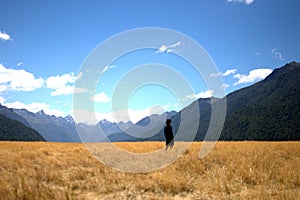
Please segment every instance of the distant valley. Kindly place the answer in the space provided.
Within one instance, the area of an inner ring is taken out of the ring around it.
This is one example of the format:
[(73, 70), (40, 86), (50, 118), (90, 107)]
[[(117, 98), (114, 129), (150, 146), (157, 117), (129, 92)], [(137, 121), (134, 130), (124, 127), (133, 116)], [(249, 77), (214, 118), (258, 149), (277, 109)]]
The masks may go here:
[[(264, 140), (268, 141), (291, 140), (300, 140), (300, 63), (292, 62), (280, 68), (276, 69), (265, 79), (250, 86), (233, 92), (229, 94), (225, 97), (227, 102), (227, 112), (224, 126), (219, 140)], [(24, 109), (13, 109), (0, 105), (0, 140), (40, 141), (44, 140), (56, 142), (80, 142), (81, 140), (76, 129), (87, 136), (86, 138), (90, 141), (98, 142), (105, 141), (160, 141), (164, 140), (162, 129), (166, 118), (171, 118), (173, 122), (172, 124), (175, 135), (180, 124), (182, 111), (178, 112), (173, 111), (165, 113), (161, 115), (153, 115), (142, 119), (135, 124), (128, 122), (113, 123), (106, 120), (101, 120), (97, 125), (77, 124), (77, 129), (75, 122), (71, 116), (63, 117), (49, 116), (42, 111), (35, 113), (30, 112)], [(223, 99), (213, 98), (199, 99), (195, 101), (189, 106), (183, 109), (188, 110), (192, 105), (198, 103), (201, 115), (197, 134), (195, 140), (199, 141), (204, 140), (209, 124), (211, 116), (211, 106), (220, 103)], [(96, 136), (100, 126), (103, 131), (105, 136), (100, 138)], [(149, 133), (157, 133), (149, 137), (142, 137)], [(193, 115), (189, 115), (189, 122), (193, 122)], [(124, 132), (132, 133), (129, 135)]]

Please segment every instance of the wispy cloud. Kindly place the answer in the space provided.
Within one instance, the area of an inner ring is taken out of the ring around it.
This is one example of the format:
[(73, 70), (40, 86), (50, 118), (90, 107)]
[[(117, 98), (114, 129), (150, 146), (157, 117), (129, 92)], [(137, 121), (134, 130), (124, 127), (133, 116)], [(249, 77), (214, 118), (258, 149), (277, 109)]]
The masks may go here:
[(281, 61), (285, 60), (284, 59), (281, 52), (280, 52), (275, 48), (274, 47), (271, 51), (271, 52), (275, 57), (275, 58), (280, 60)]
[(161, 46), (157, 52), (155, 53), (162, 53), (167, 51), (168, 47), (165, 45), (161, 45)]
[(47, 103), (34, 102), (27, 104), (24, 103), (19, 101), (15, 101), (17, 102), (13, 102), (9, 103), (9, 102), (4, 103), (4, 105), (10, 108), (21, 109), (27, 109), (28, 111), (36, 113), (37, 112), (41, 110), (43, 110), (46, 114), (58, 116), (65, 116), (65, 112), (64, 114), (62, 111), (55, 109), (53, 109), (49, 106), (51, 105), (45, 104)]
[(162, 106), (164, 110), (179, 110), (180, 108), (179, 103), (172, 103), (174, 104), (169, 104)]
[(248, 5), (254, 2), (254, 0), (245, 0), (245, 3)]
[(19, 62), (17, 65), (17, 67), (21, 67), (19, 66), (23, 65), (23, 62)]
[(248, 83), (252, 83), (257, 81), (262, 80), (268, 76), (274, 70), (270, 69), (253, 69), (255, 70), (251, 70), (248, 75), (241, 74), (237, 74), (233, 76), (235, 78), (239, 80), (234, 83), (234, 86), (241, 84)]
[(170, 47), (168, 48), (173, 48), (177, 47), (181, 45), (181, 42), (179, 40), (178, 42), (168, 46)]
[(253, 0), (227, 0), (227, 2), (232, 3), (243, 3), (247, 5), (249, 5), (253, 3), (255, 1)]
[(208, 91), (198, 93), (196, 94), (191, 94), (186, 96), (187, 99), (193, 99), (191, 100), (195, 99), (204, 98), (209, 98), (213, 96), (213, 92), (215, 91), (211, 90), (206, 90)]
[(160, 48), (155, 52), (158, 53), (162, 53), (166, 52), (169, 53), (174, 52), (174, 50), (178, 47), (182, 45), (182, 43), (183, 42), (179, 41), (175, 43), (167, 46), (168, 45), (161, 45)]
[(103, 92), (100, 93), (95, 95), (94, 95), (93, 99), (95, 102), (106, 103), (110, 102), (110, 98)]
[(210, 74), (210, 77), (215, 77), (224, 76), (228, 76), (232, 74), (235, 74), (237, 70), (238, 69), (227, 69), (224, 73), (218, 72), (220, 73)]
[[(150, 107), (143, 109), (136, 110), (134, 109), (122, 110), (111, 113), (112, 118), (111, 116), (112, 121), (116, 121), (117, 118), (117, 122), (123, 121), (124, 122), (131, 121), (134, 123), (138, 122), (138, 121), (147, 116), (149, 116), (155, 114), (162, 114), (164, 111), (165, 110), (160, 108), (162, 107), (155, 106), (150, 106)], [(100, 116), (96, 114), (97, 118), (101, 117)], [(161, 106), (163, 107), (165, 106)], [(128, 115), (129, 113), (129, 117)]]
[(76, 94), (85, 92), (88, 90), (84, 88), (74, 88), (74, 85), (75, 81), (83, 74), (78, 74), (80, 75), (76, 76), (72, 73), (68, 73), (66, 74), (54, 76), (50, 76), (46, 81), (47, 88), (48, 88), (55, 91), (53, 91), (51, 92), (51, 96), (66, 95), (72, 94), (76, 93)]
[(3, 104), (5, 101), (4, 97), (1, 97), (0, 95), (0, 104)]
[(230, 86), (227, 84), (222, 84), (223, 89), (224, 88), (228, 88)]
[(217, 77), (222, 76), (222, 73), (220, 72), (218, 73), (216, 73), (210, 74), (210, 77)]
[(260, 52), (255, 52), (254, 55), (257, 56), (261, 56), (263, 54)]
[(232, 74), (235, 74), (237, 70), (238, 69), (228, 69), (221, 75), (224, 76), (228, 76)]
[(3, 40), (8, 41), (6, 40), (11, 40), (11, 39), (10, 35), (4, 32), (0, 31), (0, 39)]
[(79, 72), (79, 74), (77, 76), (77, 80), (82, 78), (83, 74), (83, 72)]
[(120, 121), (126, 122), (131, 121), (134, 123), (138, 122), (138, 121), (147, 116), (149, 116), (155, 114), (162, 114), (164, 111), (164, 109), (160, 109), (166, 107), (164, 106), (160, 107), (154, 106), (152, 106), (147, 108), (138, 110), (132, 109), (127, 109), (104, 113), (102, 112), (95, 112), (93, 113), (87, 110), (83, 109), (74, 109), (72, 113), (76, 115), (75, 121), (78, 123), (96, 124), (101, 120), (105, 119), (112, 122), (122, 122)]
[(115, 66), (117, 65), (112, 65), (110, 66), (105, 66), (102, 72), (103, 73), (109, 70), (110, 69), (117, 67)]
[(24, 70), (20, 70), (12, 69), (7, 68), (1, 64), (0, 65), (0, 92), (7, 91), (32, 91), (34, 90), (42, 87), (45, 81), (41, 78), (35, 78), (33, 74)]

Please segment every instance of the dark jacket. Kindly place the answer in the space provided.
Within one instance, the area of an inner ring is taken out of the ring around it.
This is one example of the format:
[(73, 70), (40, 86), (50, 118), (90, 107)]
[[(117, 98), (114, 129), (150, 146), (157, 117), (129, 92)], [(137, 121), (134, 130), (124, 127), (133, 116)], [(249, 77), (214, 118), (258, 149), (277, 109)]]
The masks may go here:
[(172, 126), (168, 125), (164, 128), (164, 135), (166, 139), (166, 143), (167, 145), (171, 142), (173, 142), (174, 136), (173, 135)]

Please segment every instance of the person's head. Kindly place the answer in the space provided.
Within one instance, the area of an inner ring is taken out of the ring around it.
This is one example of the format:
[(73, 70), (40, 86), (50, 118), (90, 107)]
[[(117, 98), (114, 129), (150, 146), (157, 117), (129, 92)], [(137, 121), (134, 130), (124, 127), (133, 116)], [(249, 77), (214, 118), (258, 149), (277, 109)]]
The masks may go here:
[(171, 119), (167, 119), (166, 122), (167, 125), (170, 125), (171, 123)]

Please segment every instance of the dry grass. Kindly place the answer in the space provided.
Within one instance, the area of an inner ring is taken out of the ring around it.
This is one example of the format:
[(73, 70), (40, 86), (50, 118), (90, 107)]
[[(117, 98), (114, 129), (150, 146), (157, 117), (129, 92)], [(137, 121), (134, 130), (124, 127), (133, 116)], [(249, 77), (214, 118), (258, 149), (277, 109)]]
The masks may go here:
[[(0, 199), (135, 199), (300, 199), (300, 142), (284, 142), (280, 143), (260, 142), (219, 142), (208, 156), (203, 159), (197, 159), (201, 143), (193, 143), (186, 153), (178, 160), (168, 167), (154, 172), (143, 174), (132, 174), (116, 171), (102, 164), (90, 155), (82, 144), (66, 143), (33, 143), (11, 142), (0, 142)], [(118, 143), (122, 148), (137, 152), (154, 150), (163, 147), (164, 143), (152, 142), (140, 143)], [(181, 144), (176, 142), (175, 147)]]

